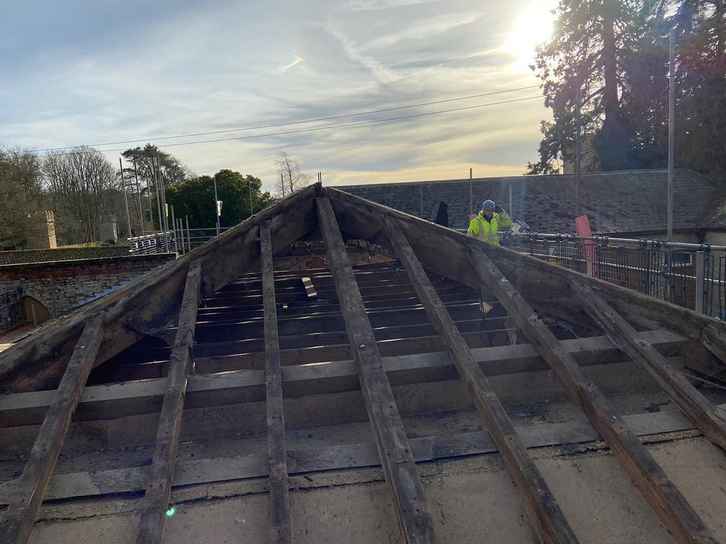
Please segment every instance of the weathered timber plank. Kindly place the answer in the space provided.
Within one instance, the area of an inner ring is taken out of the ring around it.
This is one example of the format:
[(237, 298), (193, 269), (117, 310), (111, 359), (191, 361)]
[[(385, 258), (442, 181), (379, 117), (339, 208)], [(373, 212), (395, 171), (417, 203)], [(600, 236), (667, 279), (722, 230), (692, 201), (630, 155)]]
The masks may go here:
[(169, 373), (158, 425), (156, 443), (150, 473), (145, 489), (146, 506), (141, 518), (137, 540), (137, 544), (159, 544), (162, 539), (165, 522), (165, 512), (168, 506), (173, 479), (185, 397), (189, 372), (192, 365), (191, 353), (200, 293), (201, 275), (201, 263), (195, 263), (190, 269), (187, 275), (177, 331), (171, 358)]
[(649, 373), (678, 405), (698, 429), (702, 431), (707, 438), (722, 449), (726, 449), (726, 422), (712, 403), (690, 383), (682, 373), (671, 367), (666, 358), (661, 355), (650, 342), (638, 337), (637, 332), (622, 316), (589, 287), (573, 282), (572, 288), (578, 295), (586, 310), (594, 320), (598, 322), (611, 341)]
[[(74, 420), (107, 419), (158, 411), (166, 386), (166, 378), (141, 380), (85, 387)], [(195, 374), (189, 377), (185, 407), (193, 408), (230, 403), (260, 401), (264, 399), (264, 372), (256, 370), (235, 370), (217, 374)], [(319, 364), (297, 364), (282, 368), (284, 395), (289, 398), (312, 394), (332, 393), (359, 388), (354, 360), (320, 358), (310, 362)], [(383, 365), (392, 386), (438, 380), (456, 379), (457, 373), (447, 352), (429, 352), (395, 356), (383, 357)], [(545, 370), (549, 368), (531, 344), (471, 349), (474, 359), (487, 376)], [(41, 423), (46, 410), (53, 400), (55, 391), (40, 391), (36, 392), (0, 395), (0, 428)], [(574, 356), (582, 366), (620, 362), (624, 357), (606, 336), (559, 341), (564, 350)], [(639, 338), (648, 342), (668, 355), (678, 352), (685, 338), (669, 331), (657, 330), (637, 333)], [(306, 363), (306, 357), (299, 357), (302, 363)]]
[(484, 423), (502, 455), (505, 464), (521, 495), (530, 523), (540, 542), (547, 543), (574, 543), (578, 541), (545, 480), (528, 454), (507, 413), (484, 373), (474, 360), (472, 353), (448, 312), (404, 235), (386, 219), (385, 231), (390, 244), (408, 273), (410, 280), (434, 327), (444, 340), (460, 375), (467, 385)]
[[(220, 320), (210, 321), (206, 319), (197, 323), (197, 342), (217, 342), (259, 338), (264, 336), (264, 319), (246, 320)], [(343, 329), (341, 314), (335, 313), (324, 315), (297, 316), (293, 318), (286, 318), (282, 310), (278, 324), (279, 334), (283, 336), (290, 336), (316, 333), (322, 331), (332, 332)], [(378, 311), (369, 318), (374, 328), (414, 325), (425, 321), (425, 314), (423, 308)], [(460, 321), (481, 318), (481, 313), (478, 301), (470, 301), (466, 303), (449, 305), (449, 310), (456, 321)], [(505, 318), (500, 316), (498, 323), (503, 323)]]
[(319, 191), (319, 186), (311, 186), (256, 214), (209, 243), (194, 250), (182, 258), (171, 262), (139, 278), (111, 294), (92, 303), (70, 316), (50, 321), (29, 337), (0, 354), (0, 391), (9, 392), (29, 391), (57, 384), (69, 356), (85, 322), (100, 311), (108, 311), (103, 341), (96, 362), (96, 367), (142, 338), (144, 334), (164, 325), (180, 305), (186, 272), (192, 262), (205, 262), (213, 272), (209, 279), (209, 290), (217, 289), (239, 277), (241, 262), (246, 257), (255, 258), (258, 252), (256, 239), (248, 239), (247, 234), (263, 221), (272, 220), (274, 236), (284, 245), (295, 241), (314, 228), (315, 216), (313, 196)]
[[(260, 352), (264, 351), (264, 338), (255, 338), (217, 342), (201, 342), (195, 345), (194, 353), (198, 357), (207, 357), (240, 353)], [(323, 345), (340, 344), (348, 338), (345, 330), (332, 330), (334, 331), (317, 332), (295, 335), (280, 336), (281, 349), (303, 348)], [(433, 334), (433, 330), (429, 323), (423, 322), (418, 324), (377, 327), (372, 328), (377, 341), (411, 337), (418, 337), (429, 336)], [(507, 330), (507, 318), (493, 318), (485, 320), (474, 318), (456, 322), (462, 333), (479, 332), (489, 334)], [(483, 322), (488, 328), (482, 329)]]
[(341, 228), (348, 236), (386, 244), (381, 232), (383, 216), (391, 217), (408, 238), (418, 257), (427, 268), (438, 274), (474, 288), (478, 287), (478, 280), (468, 264), (467, 252), (472, 248), (494, 258), (502, 271), (535, 308), (545, 313), (556, 309), (571, 322), (588, 324), (591, 320), (571, 292), (570, 281), (575, 280), (591, 287), (618, 311), (635, 322), (653, 321), (695, 340), (702, 341), (722, 360), (726, 363), (726, 323), (697, 313), (689, 309), (672, 304), (611, 283), (595, 279), (585, 275), (505, 248), (492, 246), (461, 233), (440, 226), (405, 213), (377, 204), (327, 186), (321, 192), (330, 198), (340, 219)]
[(411, 448), (386, 375), (373, 331), (367, 317), (362, 299), (360, 295), (331, 204), (327, 198), (316, 200), (319, 222), (319, 227), (326, 245), (328, 263), (334, 277), (338, 296), (353, 354), (358, 366), (361, 389), (376, 438), (381, 460), (387, 480), (391, 486), (398, 509), (398, 516), (404, 537), (408, 543), (433, 543), (433, 522), (427, 507), (422, 484), (416, 470)]
[[(55, 500), (116, 494), (142, 491), (150, 467), (131, 467), (91, 472), (78, 472), (54, 475), (48, 487), (46, 499)], [(320, 471), (357, 468), (380, 465), (380, 458), (375, 444), (362, 443), (311, 448), (303, 441), (291, 443), (288, 452), (288, 465), (291, 476)], [(186, 486), (240, 479), (268, 477), (268, 458), (263, 452), (231, 457), (197, 459), (180, 461), (175, 472), (174, 487)], [(499, 450), (487, 431), (440, 436), (430, 436), (410, 439), (415, 461), (419, 463), (470, 455), (495, 453)], [(596, 442), (601, 438), (586, 420), (570, 422), (515, 427), (527, 448), (566, 446)], [(667, 433), (679, 433), (693, 429), (691, 423), (681, 414), (673, 412), (630, 414), (623, 418), (631, 429), (640, 437), (658, 436)], [(6, 504), (15, 493), (14, 482), (0, 484), (0, 504)], [(726, 405), (719, 406), (726, 410)]]
[[(263, 309), (258, 307), (251, 309), (243, 309), (233, 305), (227, 304), (219, 306), (210, 306), (200, 309), (200, 319), (209, 319), (226, 318), (230, 316), (236, 318), (254, 320), (263, 320)], [(325, 317), (340, 315), (338, 303), (326, 303), (312, 304), (289, 305), (280, 316), (281, 320), (284, 314), (286, 319), (298, 318), (306, 316)], [(369, 312), (401, 310), (414, 310), (420, 307), (418, 300), (413, 294), (408, 295), (404, 294), (400, 297), (394, 297), (387, 300), (381, 300), (366, 303), (366, 308)], [(479, 302), (478, 297), (452, 290), (439, 290), (441, 298), (449, 305), (463, 304), (474, 301)]]
[(593, 426), (613, 451), (632, 481), (679, 543), (716, 543), (709, 529), (625, 422), (615, 411), (596, 385), (585, 377), (576, 361), (562, 349), (560, 344), (542, 320), (486, 254), (481, 251), (471, 250), (470, 255), (472, 269), (478, 274), (481, 282), (493, 290), (499, 300), (507, 309), (525, 335), (539, 350), (542, 356), (549, 364), (572, 400), (581, 406)]
[(275, 544), (285, 544), (291, 542), (287, 458), (280, 350), (279, 345), (272, 243), (269, 224), (265, 223), (260, 227), (260, 239), (264, 304), (264, 326), (266, 367), (265, 371), (266, 383), (266, 405), (268, 432), (268, 451), (271, 509), (271, 542)]
[(100, 347), (103, 333), (103, 314), (87, 322), (71, 356), (58, 388), (54, 393), (54, 399), (47, 412), (21, 476), (16, 483), (17, 495), (0, 518), (0, 541), (4, 544), (24, 544), (29, 541), (36, 518), (52, 475), (74, 412), (76, 408)]

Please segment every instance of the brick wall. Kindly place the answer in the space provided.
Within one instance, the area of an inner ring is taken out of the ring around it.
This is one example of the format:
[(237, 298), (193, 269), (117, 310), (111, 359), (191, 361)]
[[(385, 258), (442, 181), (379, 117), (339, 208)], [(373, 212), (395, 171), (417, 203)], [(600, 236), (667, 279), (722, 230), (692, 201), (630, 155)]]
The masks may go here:
[(20, 285), (23, 296), (31, 296), (48, 308), (51, 318), (67, 313), (79, 305), (104, 292), (121, 285), (175, 258), (173, 254), (138, 256), (126, 256), (119, 257), (4, 265), (0, 266), (0, 291)]
[(0, 265), (58, 261), (86, 259), (91, 259), (129, 256), (129, 248), (124, 246), (116, 246), (114, 247), (82, 248), (66, 248), (12, 251), (0, 251)]

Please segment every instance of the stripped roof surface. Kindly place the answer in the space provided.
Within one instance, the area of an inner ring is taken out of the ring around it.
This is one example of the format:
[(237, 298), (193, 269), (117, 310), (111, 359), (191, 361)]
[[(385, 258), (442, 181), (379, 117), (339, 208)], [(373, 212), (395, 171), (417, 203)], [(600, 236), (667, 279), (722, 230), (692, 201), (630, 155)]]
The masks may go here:
[[(492, 374), (551, 368), (564, 396), (586, 415), (596, 438), (604, 439), (634, 485), (678, 543), (716, 542), (700, 514), (674, 485), (615, 405), (583, 372), (574, 356), (587, 344), (590, 351), (622, 352), (654, 379), (710, 442), (726, 447), (726, 424), (713, 406), (718, 399), (699, 393), (655, 346), (694, 341), (722, 359), (726, 351), (726, 324), (478, 240), (339, 191), (315, 186), (295, 194), (231, 230), (209, 244), (86, 307), (65, 321), (55, 321), (0, 356), (0, 411), (9, 430), (43, 421), (21, 474), (0, 488), (0, 497), (8, 505), (0, 519), (0, 542), (28, 543), (46, 491), (54, 498), (109, 495), (145, 489), (144, 499), (134, 506), (141, 514), (137, 543), (161, 543), (175, 486), (208, 485), (213, 482), (269, 475), (271, 541), (291, 542), (288, 474), (346, 468), (373, 463), (381, 465), (395, 506), (402, 541), (413, 543), (434, 542), (433, 517), (416, 462), (498, 450), (523, 504), (523, 512), (539, 541), (575, 544), (579, 539), (527, 449), (534, 444), (517, 427), (490, 380)], [(91, 454), (65, 460), (82, 473), (52, 476), (73, 415), (94, 421), (158, 412), (161, 396), (161, 416), (127, 433), (130, 441), (157, 430), (149, 448), (140, 453), (126, 452), (121, 458), (139, 457), (134, 466), (95, 472), (98, 465), (84, 466)], [(476, 419), (492, 445), (482, 447), (482, 436), (451, 436), (447, 421), (423, 442), (409, 435), (397, 403), (408, 403), (410, 414), (426, 416), (426, 407), (444, 401), (445, 380), (465, 382), (470, 401), (479, 410)], [(310, 448), (286, 455), (286, 416), (294, 428), (320, 424), (316, 417), (344, 419), (364, 407), (375, 448)], [(284, 254), (294, 241), (319, 235), (325, 243), (327, 270), (273, 274), (273, 254)], [(242, 459), (190, 459), (220, 441), (238, 449), (241, 428), (257, 424), (266, 430), (267, 453)], [(362, 239), (388, 248), (398, 260), (361, 269), (352, 267), (343, 237)], [(605, 330), (608, 336), (586, 335), (577, 346), (565, 344), (562, 332), (535, 312), (538, 307), (565, 317), (583, 331)], [(125, 359), (132, 362), (129, 376), (155, 368), (161, 379), (151, 382), (141, 379), (83, 393), (89, 374), (98, 385), (116, 379)], [(491, 333), (504, 333), (507, 349), (476, 351)], [(394, 395), (393, 386), (433, 383), (427, 394)], [(309, 399), (319, 410), (286, 411), (285, 397)], [(186, 458), (180, 445), (183, 425), (199, 449)], [(482, 316), (479, 298), (483, 285), (495, 310)], [(256, 417), (244, 404), (264, 400), (263, 417)], [(346, 405), (338, 394), (359, 390), (361, 395)], [(315, 283), (314, 298), (299, 279), (303, 274)], [(518, 333), (531, 343), (516, 346)], [(7, 475), (15, 467), (0, 465)]]

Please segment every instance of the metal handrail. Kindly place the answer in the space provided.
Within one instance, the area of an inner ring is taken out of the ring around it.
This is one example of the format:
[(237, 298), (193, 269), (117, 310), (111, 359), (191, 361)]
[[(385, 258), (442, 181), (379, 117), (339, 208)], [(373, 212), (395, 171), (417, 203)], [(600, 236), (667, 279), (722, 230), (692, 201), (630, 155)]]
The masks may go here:
[(508, 236), (538, 239), (567, 240), (577, 241), (582, 240), (590, 240), (602, 243), (606, 243), (611, 242), (644, 245), (649, 245), (706, 251), (726, 251), (726, 246), (683, 242), (671, 242), (662, 240), (650, 239), (637, 239), (614, 237), (603, 235), (595, 235), (588, 237), (570, 234), (532, 232), (520, 233), (510, 232)]

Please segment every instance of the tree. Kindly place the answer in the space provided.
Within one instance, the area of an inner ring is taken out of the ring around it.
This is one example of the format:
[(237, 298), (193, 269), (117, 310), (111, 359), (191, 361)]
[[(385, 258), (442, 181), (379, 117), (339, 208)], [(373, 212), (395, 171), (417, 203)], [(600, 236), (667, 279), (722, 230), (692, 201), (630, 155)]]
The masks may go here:
[(225, 169), (220, 171), (212, 177), (206, 175), (189, 179), (171, 186), (168, 190), (167, 197), (168, 203), (174, 207), (176, 217), (188, 216), (190, 225), (195, 228), (213, 228), (216, 224), (216, 210), (214, 202), (214, 182), (216, 181), (219, 200), (223, 201), (221, 221), (223, 226), (231, 226), (236, 224), (270, 204), (271, 198), (269, 193), (261, 191), (261, 181), (256, 177), (249, 175), (244, 176), (238, 172)]
[(552, 40), (538, 51), (536, 64), (533, 68), (542, 81), (546, 106), (553, 109), (553, 121), (542, 124), (543, 139), (539, 149), (540, 161), (529, 164), (529, 173), (550, 173), (553, 169), (553, 162), (560, 157), (569, 162), (573, 161), (578, 90), (581, 98), (582, 108), (580, 122), (584, 130), (596, 133), (595, 142), (602, 170), (619, 169), (633, 166), (629, 152), (630, 128), (621, 108), (621, 101), (627, 90), (623, 76), (623, 67), (630, 55), (634, 55), (643, 15), (633, 0), (561, 0), (556, 12), (557, 28)]
[(6, 150), (0, 149), (0, 249), (23, 249), (26, 245), (26, 234), (32, 228), (33, 214), (43, 209), (42, 202), (42, 178), (41, 163), (37, 156), (31, 153), (18, 150)]
[(279, 187), (279, 192), (280, 196), (284, 197), (289, 194), (310, 184), (310, 179), (308, 175), (301, 172), (301, 169), (296, 160), (288, 156), (287, 152), (282, 152), (279, 157), (278, 162), (280, 176)]
[(146, 220), (159, 228), (159, 206), (157, 196), (157, 191), (161, 202), (163, 205), (165, 193), (170, 186), (181, 183), (190, 177), (190, 173), (182, 163), (172, 155), (161, 150), (155, 145), (147, 144), (143, 147), (129, 148), (122, 153), (122, 157), (132, 165), (124, 168), (124, 175), (130, 179), (139, 180), (139, 184), (137, 188), (142, 200), (142, 206), (145, 210)]
[(726, 138), (726, 5), (723, 0), (679, 0), (674, 17), (670, 20), (676, 39), (677, 66), (676, 81), (676, 128), (678, 137), (676, 141), (676, 159), (679, 166), (689, 167), (708, 174), (726, 175), (726, 154), (724, 150)]
[(153, 170), (152, 161), (157, 160), (157, 173), (165, 182), (168, 185), (184, 181), (188, 176), (188, 171), (180, 161), (170, 154), (160, 150), (156, 145), (146, 144), (143, 148), (139, 147), (128, 149), (122, 153), (123, 158), (128, 161), (136, 164), (138, 175), (145, 180), (153, 180)]
[(552, 41), (539, 51), (536, 70), (542, 80), (547, 104), (553, 111), (553, 121), (542, 123), (543, 138), (539, 148), (539, 161), (528, 164), (528, 173), (548, 173), (554, 171), (554, 161), (561, 157), (569, 162), (573, 160), (576, 106), (573, 99), (580, 87), (584, 101), (582, 123), (593, 138), (599, 167), (604, 170), (619, 168), (665, 168), (668, 155), (668, 41), (666, 36), (671, 30), (675, 37), (675, 71), (673, 79), (675, 90), (676, 166), (690, 168), (707, 174), (726, 175), (726, 155), (723, 151), (723, 142), (726, 135), (726, 5), (723, 0), (592, 0), (580, 2), (562, 0), (557, 8), (558, 30)]
[(99, 240), (101, 223), (105, 216), (116, 215), (117, 210), (118, 180), (114, 168), (101, 152), (88, 147), (79, 147), (70, 152), (52, 152), (46, 158), (43, 164), (43, 170), (49, 197), (54, 209), (62, 237), (65, 242), (90, 242)]

